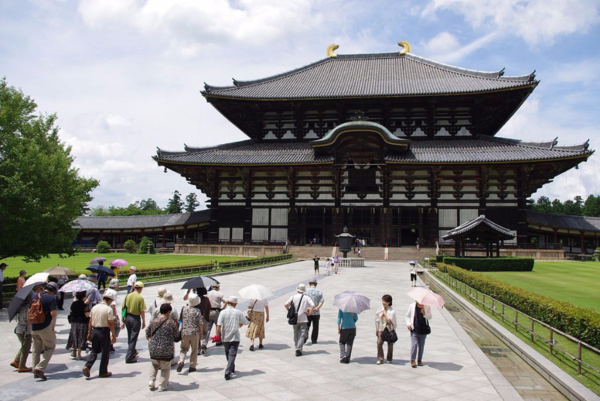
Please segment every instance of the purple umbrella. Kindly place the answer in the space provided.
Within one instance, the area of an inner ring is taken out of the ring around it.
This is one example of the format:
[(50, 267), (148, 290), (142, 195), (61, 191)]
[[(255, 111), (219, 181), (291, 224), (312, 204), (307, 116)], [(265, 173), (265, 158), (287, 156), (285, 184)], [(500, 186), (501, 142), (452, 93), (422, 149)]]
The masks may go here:
[(102, 257), (97, 257), (93, 258), (90, 262), (90, 264), (96, 264), (100, 261), (104, 261), (103, 262), (107, 260), (106, 258)]
[(111, 266), (118, 267), (122, 267), (128, 265), (128, 263), (126, 260), (122, 259), (115, 259), (111, 261), (110, 261), (109, 265)]

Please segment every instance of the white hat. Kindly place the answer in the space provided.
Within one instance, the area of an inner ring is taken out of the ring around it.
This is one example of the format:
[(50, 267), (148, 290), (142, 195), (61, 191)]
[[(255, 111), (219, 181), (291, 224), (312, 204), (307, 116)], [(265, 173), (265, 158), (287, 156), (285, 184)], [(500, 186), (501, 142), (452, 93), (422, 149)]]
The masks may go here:
[(301, 293), (305, 292), (306, 288), (305, 284), (302, 284), (302, 283), (298, 285), (297, 290), (299, 292), (303, 292)]
[(111, 279), (109, 283), (109, 288), (111, 288), (115, 287), (119, 285), (119, 280), (116, 278), (112, 279)]
[(159, 287), (157, 291), (158, 295), (158, 297), (163, 297), (167, 291), (165, 287)]
[(134, 270), (135, 272), (136, 268), (135, 266), (131, 266), (130, 265), (129, 270)]
[(196, 294), (192, 294), (188, 299), (188, 304), (193, 307), (197, 306), (201, 301), (199, 296)]
[(238, 299), (237, 296), (230, 296), (229, 298), (228, 296), (227, 302), (234, 304), (237, 304), (238, 303)]
[(114, 300), (114, 292), (112, 291), (108, 291), (108, 290), (103, 294), (103, 298), (108, 298), (112, 300), (113, 302)]
[(87, 278), (86, 274), (80, 274), (78, 277), (78, 279), (81, 279), (86, 280)]
[(168, 303), (168, 304), (172, 303), (173, 299), (173, 295), (169, 292), (165, 292), (163, 296), (163, 300), (162, 303)]

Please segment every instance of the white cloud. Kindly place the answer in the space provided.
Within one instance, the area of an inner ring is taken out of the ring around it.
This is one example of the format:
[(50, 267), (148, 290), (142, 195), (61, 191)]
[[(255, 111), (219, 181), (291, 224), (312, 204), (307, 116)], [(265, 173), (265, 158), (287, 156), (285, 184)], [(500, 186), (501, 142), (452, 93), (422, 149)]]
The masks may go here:
[(597, 83), (600, 78), (600, 59), (596, 58), (589, 58), (591, 59), (586, 59), (573, 63), (568, 63), (562, 64), (556, 67), (551, 77), (557, 82), (568, 83), (598, 84)]
[(433, 0), (422, 13), (423, 16), (433, 16), (439, 10), (449, 10), (463, 16), (470, 25), (476, 28), (484, 27), (493, 31), (505, 34), (513, 34), (521, 37), (532, 46), (542, 44), (546, 42), (552, 44), (558, 36), (585, 32), (599, 22), (599, 15), (600, 3), (596, 0), (475, 0)]
[(461, 45), (459, 41), (455, 36), (448, 32), (445, 31), (440, 33), (428, 41), (429, 42), (422, 43), (425, 53), (431, 58), (437, 61), (448, 63), (456, 63), (487, 44), (497, 35), (493, 33), (489, 34), (475, 40), (465, 45)]

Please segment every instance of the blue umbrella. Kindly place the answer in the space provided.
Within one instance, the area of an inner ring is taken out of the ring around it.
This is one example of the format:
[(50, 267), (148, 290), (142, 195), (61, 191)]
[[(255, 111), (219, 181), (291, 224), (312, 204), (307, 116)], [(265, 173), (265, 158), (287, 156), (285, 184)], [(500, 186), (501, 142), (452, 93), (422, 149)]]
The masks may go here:
[(115, 276), (115, 274), (113, 270), (106, 266), (102, 265), (91, 265), (86, 268), (86, 269), (96, 273), (98, 273), (102, 272), (110, 276)]

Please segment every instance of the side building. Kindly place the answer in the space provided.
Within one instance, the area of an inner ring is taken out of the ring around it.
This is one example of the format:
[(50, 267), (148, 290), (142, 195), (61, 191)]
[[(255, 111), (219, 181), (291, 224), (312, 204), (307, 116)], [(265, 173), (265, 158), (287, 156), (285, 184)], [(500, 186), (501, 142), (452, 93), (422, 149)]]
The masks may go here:
[(233, 86), (221, 87), (206, 85), (202, 94), (221, 114), (248, 136), (249, 140), (204, 148), (185, 147), (183, 151), (167, 151), (159, 149), (154, 159), (160, 165), (183, 176), (207, 196), (210, 216), (204, 242), (221, 243), (236, 242), (262, 244), (288, 242), (298, 245), (310, 243), (333, 245), (338, 234), (347, 226), (351, 232), (375, 246), (435, 246), (448, 230), (482, 214), (515, 234), (514, 244), (529, 245), (526, 199), (553, 178), (587, 160), (593, 153), (587, 143), (576, 146), (558, 146), (557, 141), (534, 143), (496, 137), (497, 133), (519, 108), (539, 83), (533, 73), (520, 76), (505, 76), (504, 71), (484, 72), (446, 65), (411, 54), (406, 46), (401, 53), (338, 55), (330, 51), (327, 58), (306, 66), (271, 77), (250, 81), (233, 80)]

